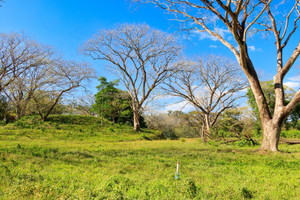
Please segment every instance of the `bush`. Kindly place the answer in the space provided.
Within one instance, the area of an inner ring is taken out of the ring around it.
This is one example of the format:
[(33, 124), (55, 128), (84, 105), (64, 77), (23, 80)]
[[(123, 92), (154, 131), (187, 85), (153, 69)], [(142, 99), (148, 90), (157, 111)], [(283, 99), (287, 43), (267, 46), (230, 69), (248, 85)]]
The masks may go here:
[(174, 129), (170, 127), (167, 127), (163, 129), (162, 134), (163, 134), (165, 138), (169, 139), (174, 140), (179, 138), (176, 134)]
[(252, 139), (248, 139), (244, 138), (245, 139), (242, 139), (238, 141), (234, 142), (234, 145), (241, 147), (252, 146), (258, 145), (258, 141), (257, 143), (256, 141)]
[(22, 128), (33, 128), (39, 125), (40, 123), (41, 125), (41, 121), (39, 116), (33, 115), (35, 116), (25, 116), (21, 118), (14, 122), (15, 125)]
[(96, 117), (92, 116), (73, 115), (50, 115), (46, 121), (53, 122), (61, 124), (68, 124), (85, 125), (96, 124), (100, 124), (100, 119)]

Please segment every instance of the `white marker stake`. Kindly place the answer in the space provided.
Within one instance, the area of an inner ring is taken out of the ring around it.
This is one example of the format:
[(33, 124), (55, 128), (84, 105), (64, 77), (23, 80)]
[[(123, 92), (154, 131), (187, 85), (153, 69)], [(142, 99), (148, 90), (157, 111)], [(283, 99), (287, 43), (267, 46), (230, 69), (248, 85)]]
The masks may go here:
[(177, 169), (175, 175), (175, 179), (178, 180), (180, 179), (179, 166), (179, 160), (177, 163)]

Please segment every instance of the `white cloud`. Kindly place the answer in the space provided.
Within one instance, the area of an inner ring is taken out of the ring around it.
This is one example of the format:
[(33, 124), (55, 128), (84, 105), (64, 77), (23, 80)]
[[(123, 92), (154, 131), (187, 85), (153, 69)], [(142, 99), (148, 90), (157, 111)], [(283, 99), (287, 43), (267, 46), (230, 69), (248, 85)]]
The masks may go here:
[(286, 85), (286, 86), (291, 88), (296, 89), (300, 88), (300, 83), (299, 82), (295, 82), (289, 81), (290, 82), (285, 82), (284, 85)]
[(189, 112), (193, 110), (195, 110), (194, 106), (187, 102), (187, 101), (183, 101), (181, 102), (170, 104), (166, 106), (165, 106), (164, 110), (167, 111), (171, 110), (172, 111), (177, 111), (179, 110), (185, 112)]
[(217, 45), (209, 45), (210, 48), (217, 48)]
[(295, 89), (293, 90), (298, 90), (300, 87), (300, 75), (296, 75), (298, 76), (291, 77), (287, 79), (290, 81), (284, 82), (284, 86), (285, 85), (289, 87)]
[(168, 95), (159, 94), (155, 96), (155, 100), (166, 100), (174, 98), (174, 96)]
[[(200, 41), (201, 40), (208, 39), (213, 41), (217, 41), (218, 39), (217, 37), (213, 36), (207, 32), (199, 32), (198, 30), (194, 30), (192, 31), (191, 32), (191, 33), (196, 35)], [(225, 38), (227, 34), (231, 33), (230, 32), (229, 30), (220, 28), (216, 28), (215, 34), (216, 33), (218, 33), (221, 37)]]
[(250, 50), (251, 51), (255, 51), (255, 46), (248, 46), (248, 47)]
[(300, 82), (300, 75), (297, 76), (289, 78), (287, 78), (291, 81), (295, 81)]
[(261, 49), (259, 48), (254, 47), (256, 46), (248, 46), (249, 50), (252, 51), (261, 51)]

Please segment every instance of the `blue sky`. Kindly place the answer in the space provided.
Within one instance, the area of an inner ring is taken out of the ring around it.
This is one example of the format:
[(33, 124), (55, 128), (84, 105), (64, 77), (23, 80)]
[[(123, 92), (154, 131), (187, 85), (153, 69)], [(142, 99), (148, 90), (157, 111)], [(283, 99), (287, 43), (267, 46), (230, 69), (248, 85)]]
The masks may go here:
[[(0, 28), (1, 32), (24, 32), (32, 38), (40, 42), (48, 45), (54, 48), (66, 58), (73, 60), (88, 60), (96, 70), (99, 76), (106, 76), (110, 79), (116, 79), (103, 69), (104, 62), (95, 62), (81, 55), (78, 50), (81, 44), (88, 39), (99, 30), (105, 28), (112, 28), (115, 24), (122, 23), (146, 23), (152, 27), (158, 29), (168, 32), (174, 32), (178, 31), (179, 24), (171, 20), (172, 16), (167, 14), (162, 10), (151, 5), (131, 6), (129, 0), (87, 0), (83, 1), (75, 0), (7, 0), (0, 9)], [(261, 37), (254, 37), (250, 42), (251, 56), (258, 71), (264, 75), (263, 80), (271, 80), (276, 71), (276, 60), (274, 58), (276, 51), (272, 39), (267, 40)], [(205, 34), (198, 34), (194, 33), (187, 37), (181, 36), (186, 49), (185, 54), (189, 56), (201, 56), (213, 53), (220, 55), (228, 56), (234, 59), (232, 53), (218, 41), (211, 37)], [(297, 90), (300, 86), (300, 77), (299, 70), (293, 68), (285, 80), (287, 82)], [(288, 56), (299, 41), (299, 31), (294, 36), (288, 49)], [(92, 91), (98, 83), (96, 81), (90, 86)], [(225, 38), (227, 33), (224, 32)], [(297, 63), (299, 66), (299, 58)]]

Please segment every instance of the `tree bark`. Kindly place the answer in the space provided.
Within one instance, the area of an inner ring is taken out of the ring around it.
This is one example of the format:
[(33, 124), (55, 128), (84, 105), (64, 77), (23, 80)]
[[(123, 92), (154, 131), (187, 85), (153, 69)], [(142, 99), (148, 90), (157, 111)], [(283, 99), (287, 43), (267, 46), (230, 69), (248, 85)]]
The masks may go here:
[(205, 115), (205, 122), (206, 130), (207, 134), (210, 134), (211, 125), (210, 120), (210, 115), (211, 114), (207, 113)]
[(200, 134), (202, 141), (205, 141), (204, 136), (204, 130), (203, 126), (205, 125), (202, 125), (200, 130)]
[(134, 131), (139, 132), (141, 130), (140, 127), (140, 118), (139, 120), (140, 116), (139, 118), (139, 112), (136, 110), (133, 111), (134, 117)]
[[(258, 108), (260, 115), (260, 119), (262, 124), (263, 134), (263, 138), (262, 143), (260, 149), (266, 151), (278, 151), (278, 144), (281, 130), (283, 123), (281, 123), (284, 116), (280, 113), (279, 109), (275, 109), (273, 116), (273, 118), (271, 114), (269, 109), (268, 104), (260, 84), (257, 74), (255, 70), (252, 62), (248, 54), (246, 45), (240, 46), (241, 54), (237, 59), (239, 62), (244, 72), (247, 77), (254, 95)], [(277, 119), (274, 119), (274, 115), (275, 117)], [(278, 99), (275, 100), (278, 101)]]
[(16, 119), (20, 119), (22, 117), (21, 112), (22, 114), (21, 107), (18, 103), (18, 105), (16, 105)]
[(262, 123), (263, 129), (263, 138), (262, 143), (260, 149), (264, 151), (272, 151), (274, 152), (278, 151), (278, 145), (280, 136), (281, 128), (282, 130), (282, 125), (278, 123), (274, 123), (272, 122), (274, 121), (270, 120), (269, 121)]

